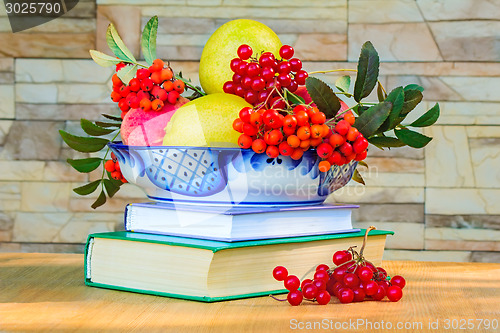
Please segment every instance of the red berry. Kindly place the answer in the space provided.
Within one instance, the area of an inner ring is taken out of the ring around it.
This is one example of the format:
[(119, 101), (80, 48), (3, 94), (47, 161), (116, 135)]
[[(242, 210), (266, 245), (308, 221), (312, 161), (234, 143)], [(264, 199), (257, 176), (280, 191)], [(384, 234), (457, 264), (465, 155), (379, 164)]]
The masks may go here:
[(343, 288), (345, 289), (341, 289), (338, 294), (338, 298), (341, 303), (350, 303), (352, 302), (354, 298), (354, 294), (352, 289), (348, 288)]
[(257, 153), (263, 153), (266, 151), (267, 147), (267, 145), (263, 139), (257, 139), (253, 141), (252, 146), (252, 150)]
[(260, 72), (262, 78), (266, 81), (268, 82), (274, 79), (275, 75), (275, 72), (273, 68), (269, 67), (264, 67), (266, 68), (262, 68), (261, 73)]
[(291, 66), (289, 62), (287, 61), (283, 61), (279, 63), (278, 66), (277, 72), (280, 74), (287, 74), (291, 72)]
[(381, 301), (386, 295), (386, 291), (385, 291), (384, 287), (380, 286), (378, 286), (377, 292), (373, 295), (372, 296), (373, 299), (377, 301)]
[(300, 59), (296, 58), (293, 58), (289, 60), (289, 62), (291, 66), (291, 70), (294, 72), (298, 72), (302, 67), (302, 63)]
[(371, 280), (373, 276), (373, 272), (369, 267), (363, 266), (365, 267), (360, 267), (356, 272), (357, 275), (361, 281), (365, 281), (366, 282)]
[(238, 48), (237, 53), (240, 59), (245, 60), (249, 59), (251, 56), (253, 52), (251, 47), (249, 45), (243, 44)]
[(335, 252), (332, 259), (334, 264), (338, 266), (351, 260), (352, 260), (352, 255), (350, 252), (346, 251), (339, 251)]
[(354, 141), (353, 145), (353, 149), (356, 154), (360, 154), (361, 153), (367, 149), (369, 143), (368, 142), (364, 137), (360, 136)]
[(385, 280), (387, 277), (387, 273), (385, 269), (381, 267), (376, 267), (378, 272), (377, 273), (377, 277), (382, 280)]
[(333, 154), (333, 148), (330, 144), (326, 143), (321, 143), (317, 148), (317, 152), (318, 156), (322, 158), (327, 159)]
[(392, 277), (390, 282), (391, 284), (392, 285), (400, 287), (402, 290), (405, 287), (406, 283), (405, 279), (402, 276), (396, 275)]
[(366, 294), (363, 288), (355, 288), (357, 289), (353, 289), (354, 299), (353, 297), (353, 302), (360, 302), (364, 300), (366, 296)]
[(351, 126), (349, 129), (347, 134), (346, 137), (347, 140), (352, 142), (355, 141), (359, 134), (359, 132), (356, 128)]
[(403, 295), (402, 288), (398, 287), (400, 286), (392, 285), (394, 286), (390, 286), (387, 290), (387, 295), (388, 299), (392, 302), (396, 302), (400, 300), (401, 299)]
[(275, 158), (279, 156), (279, 151), (278, 147), (277, 147), (273, 145), (269, 145), (266, 150), (266, 154), (271, 158)]
[(322, 279), (315, 279), (314, 278), (313, 283), (318, 289), (319, 290), (326, 290), (326, 281)]
[(288, 59), (292, 58), (294, 53), (294, 49), (290, 46), (288, 45), (284, 45), (280, 48), (279, 52), (280, 56), (284, 59)]
[(348, 273), (344, 275), (343, 282), (346, 286), (353, 289), (359, 287), (359, 278), (353, 273)]
[(303, 299), (303, 296), (301, 292), (297, 290), (296, 290), (288, 293), (287, 298), (288, 302), (293, 306), (297, 306), (300, 305)]
[(365, 150), (364, 152), (357, 154), (356, 155), (355, 159), (356, 161), (360, 161), (364, 160), (367, 156), (367, 151)]
[(328, 282), (329, 278), (329, 274), (324, 270), (317, 270), (314, 275), (314, 279), (325, 280), (323, 281)]
[(184, 92), (185, 88), (185, 84), (182, 80), (178, 79), (173, 82), (175, 91), (176, 91), (180, 94)]
[(281, 155), (284, 156), (289, 156), (292, 154), (294, 149), (285, 141), (284, 141), (280, 143), (278, 147), (279, 150)]
[(311, 279), (306, 279), (302, 281), (301, 284), (301, 289), (303, 289), (305, 285), (306, 285), (313, 282)]
[(153, 81), (149, 78), (146, 78), (141, 81), (141, 89), (145, 91), (151, 91), (154, 85)]
[(282, 281), (288, 276), (288, 272), (286, 268), (282, 266), (278, 266), (274, 268), (273, 273), (273, 277), (278, 281)]
[(344, 156), (348, 156), (352, 154), (353, 153), (353, 149), (351, 144), (347, 142), (346, 142), (339, 147), (340, 153), (341, 151)]
[(163, 108), (164, 104), (162, 100), (158, 99), (156, 99), (152, 101), (151, 105), (151, 109), (154, 111), (159, 111)]
[(158, 72), (162, 70), (164, 66), (164, 62), (160, 59), (155, 59), (153, 62), (152, 66), (149, 67), (149, 69), (152, 73), (154, 72)]
[(244, 107), (244, 108), (240, 110), (239, 115), (240, 118), (243, 122), (248, 123), (250, 122), (250, 117), (253, 112), (253, 109), (250, 107)]
[(329, 270), (329, 266), (325, 264), (321, 264), (316, 267), (316, 271), (327, 271)]
[(118, 180), (122, 178), (121, 172), (119, 171), (113, 171), (115, 172), (111, 172), (111, 178)]
[(108, 160), (107, 162), (106, 160), (104, 167), (106, 171), (110, 172), (114, 172), (115, 170), (115, 164), (112, 160)]
[(335, 127), (335, 131), (341, 135), (344, 136), (346, 136), (351, 126), (348, 122), (344, 120), (340, 120), (336, 125)]
[(300, 85), (304, 85), (306, 80), (308, 76), (308, 74), (307, 72), (303, 70), (299, 70), (295, 75), (294, 78), (297, 82)]
[(180, 97), (180, 94), (176, 91), (169, 91), (167, 95), (167, 100), (169, 104), (176, 104)]
[(142, 69), (138, 69), (136, 75), (137, 79), (142, 80), (149, 77), (151, 73), (148, 69), (144, 68), (140, 68)]
[(366, 295), (371, 296), (376, 294), (378, 290), (379, 286), (375, 281), (369, 281), (364, 284), (364, 288)]
[(317, 295), (319, 291), (317, 287), (312, 283), (311, 283), (304, 285), (304, 287), (302, 289), (303, 296), (308, 299), (314, 299)]
[(300, 281), (297, 276), (293, 275), (288, 275), (284, 280), (284, 285), (287, 290), (292, 291), (297, 290), (300, 286)]
[(321, 305), (325, 305), (329, 303), (331, 299), (331, 297), (329, 293), (325, 290), (322, 290), (321, 292), (320, 290), (316, 297), (316, 301)]
[(253, 140), (252, 139), (249, 135), (243, 134), (239, 136), (238, 142), (238, 146), (244, 149), (250, 148), (252, 145)]
[(325, 123), (326, 119), (326, 117), (324, 113), (322, 112), (315, 112), (311, 117), (311, 122), (314, 124), (321, 124)]
[(230, 63), (230, 67), (233, 72), (237, 72), (236, 71), (240, 64), (241, 60), (239, 58), (236, 58), (232, 59)]

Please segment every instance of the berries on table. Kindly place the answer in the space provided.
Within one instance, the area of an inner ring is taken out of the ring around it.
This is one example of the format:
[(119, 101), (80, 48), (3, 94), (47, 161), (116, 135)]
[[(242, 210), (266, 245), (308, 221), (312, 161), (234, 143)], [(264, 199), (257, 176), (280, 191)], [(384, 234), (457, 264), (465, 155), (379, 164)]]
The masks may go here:
[[(273, 271), (273, 277), (279, 281), (284, 281), (285, 288), (289, 290), (286, 300), (293, 306), (299, 305), (305, 300), (315, 302), (321, 305), (329, 304), (333, 295), (340, 303), (345, 304), (355, 302), (361, 302), (367, 299), (382, 301), (387, 297), (390, 302), (398, 302), (403, 296), (402, 290), (407, 282), (401, 275), (396, 275), (389, 279), (385, 270), (381, 267), (376, 267), (362, 255), (365, 248), (368, 232), (375, 227), (370, 227), (366, 231), (362, 247), (359, 253), (352, 247), (347, 250), (335, 252), (332, 259), (336, 267), (331, 268), (325, 264), (318, 264), (315, 269), (313, 279), (307, 278), (301, 282), (296, 275), (288, 275), (287, 268), (278, 265)], [(272, 296), (275, 300), (286, 301), (276, 298)]]

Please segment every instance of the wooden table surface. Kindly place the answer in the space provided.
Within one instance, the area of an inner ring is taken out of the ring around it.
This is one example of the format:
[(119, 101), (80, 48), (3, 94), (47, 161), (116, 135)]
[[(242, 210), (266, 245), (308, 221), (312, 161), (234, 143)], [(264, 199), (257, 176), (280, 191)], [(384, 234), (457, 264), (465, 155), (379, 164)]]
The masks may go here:
[(500, 332), (500, 264), (387, 261), (383, 265), (390, 274), (402, 274), (407, 280), (403, 299), (397, 303), (368, 301), (362, 303), (338, 304), (337, 300), (325, 306), (309, 303), (294, 307), (267, 297), (263, 297), (216, 303), (203, 303), (88, 287), (83, 284), (83, 256), (76, 254), (24, 254), (0, 253), (0, 332), (16, 332), (109, 331), (118, 332), (131, 331), (192, 332), (265, 332), (312, 331), (306, 328), (314, 328), (318, 331), (359, 332)]

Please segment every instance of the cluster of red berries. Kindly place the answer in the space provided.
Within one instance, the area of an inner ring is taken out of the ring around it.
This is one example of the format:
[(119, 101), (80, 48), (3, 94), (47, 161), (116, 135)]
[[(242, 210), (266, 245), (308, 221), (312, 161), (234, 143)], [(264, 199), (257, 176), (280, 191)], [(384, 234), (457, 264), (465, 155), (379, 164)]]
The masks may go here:
[[(128, 110), (140, 108), (145, 111), (160, 111), (163, 107), (165, 103), (174, 104), (178, 101), (185, 88), (184, 82), (179, 79), (175, 79), (173, 71), (169, 66), (165, 67), (165, 63), (160, 59), (156, 59), (150, 67), (138, 69), (135, 77), (127, 84), (123, 83), (116, 73), (112, 76), (113, 90), (111, 94), (111, 99), (117, 103), (122, 113), (121, 115), (122, 119)], [(116, 67), (117, 71), (123, 68), (127, 64), (119, 63)]]
[(344, 119), (340, 120), (332, 129), (328, 124), (325, 114), (314, 107), (303, 105), (297, 105), (290, 111), (284, 110), (266, 109), (262, 108), (257, 110), (247, 107), (243, 108), (239, 113), (239, 117), (233, 121), (233, 129), (241, 133), (238, 140), (238, 146), (245, 149), (250, 148), (257, 153), (266, 153), (271, 159), (280, 156), (289, 156), (295, 160), (299, 160), (305, 151), (315, 147), (317, 155), (323, 160), (319, 163), (319, 170), (326, 173), (332, 165), (343, 165), (355, 159), (359, 161), (366, 158), (366, 149), (369, 143), (353, 125), (355, 118), (351, 112), (344, 113)]
[(308, 74), (302, 67), (302, 62), (297, 58), (293, 58), (294, 50), (290, 45), (284, 45), (280, 48), (279, 53), (282, 59), (276, 59), (273, 53), (269, 52), (263, 52), (259, 57), (252, 57), (253, 51), (250, 46), (243, 44), (238, 48), (237, 52), (238, 58), (234, 58), (230, 63), (230, 68), (234, 73), (231, 81), (227, 81), (223, 86), (224, 92), (237, 95), (245, 99), (249, 104), (267, 106), (267, 108), (280, 108), (285, 106), (279, 94), (285, 88), (292, 92), (296, 91), (299, 85), (304, 85)]
[[(312, 300), (322, 305), (330, 302), (331, 296), (337, 297), (341, 303), (360, 302), (369, 299), (380, 301), (387, 297), (390, 301), (395, 302), (399, 301), (403, 295), (402, 290), (406, 284), (405, 279), (401, 276), (397, 275), (389, 279), (385, 270), (381, 267), (376, 267), (368, 261), (351, 249), (344, 251), (337, 251), (333, 256), (333, 263), (338, 266), (333, 269), (324, 263), (317, 266), (313, 279), (306, 279), (301, 282), (297, 276), (288, 274), (287, 268), (278, 265), (273, 271), (273, 276), (276, 280), (284, 282), (284, 286), (289, 292), (286, 300), (293, 306), (301, 304), (304, 299)], [(356, 258), (357, 259), (353, 259), (353, 253)]]
[(109, 172), (112, 178), (116, 180), (120, 180), (124, 183), (128, 182), (122, 175), (119, 163), (113, 152), (111, 155), (111, 159), (106, 161), (104, 165), (105, 170)]

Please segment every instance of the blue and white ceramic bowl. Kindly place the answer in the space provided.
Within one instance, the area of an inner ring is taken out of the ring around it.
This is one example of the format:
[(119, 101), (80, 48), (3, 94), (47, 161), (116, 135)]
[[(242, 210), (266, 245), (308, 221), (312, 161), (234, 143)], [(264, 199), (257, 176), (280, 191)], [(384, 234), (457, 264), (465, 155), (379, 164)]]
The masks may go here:
[(318, 167), (320, 160), (313, 150), (306, 151), (301, 159), (297, 161), (287, 157), (270, 158), (264, 154), (258, 154), (249, 149), (200, 147), (140, 146), (128, 146), (118, 142), (108, 144), (118, 159), (122, 172), (127, 181), (142, 188), (151, 200), (190, 204), (214, 205), (271, 206), (310, 205), (322, 203), (329, 194), (347, 184), (351, 178), (357, 163), (353, 162), (342, 167), (336, 166), (325, 173), (319, 172)]

